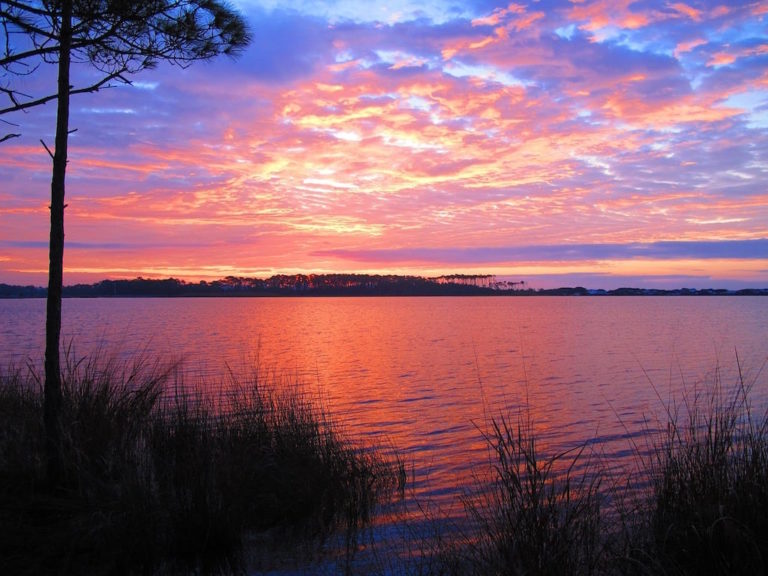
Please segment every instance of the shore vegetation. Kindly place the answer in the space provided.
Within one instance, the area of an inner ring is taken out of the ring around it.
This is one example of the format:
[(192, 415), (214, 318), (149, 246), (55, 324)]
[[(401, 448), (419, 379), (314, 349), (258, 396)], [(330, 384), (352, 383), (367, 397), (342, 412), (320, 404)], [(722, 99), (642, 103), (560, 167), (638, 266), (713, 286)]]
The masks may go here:
[(59, 482), (53, 487), (46, 485), (42, 385), (32, 370), (7, 369), (0, 377), (0, 574), (241, 573), (252, 563), (268, 557), (258, 549), (317, 549), (330, 534), (341, 532), (352, 547), (357, 531), (370, 521), (378, 504), (395, 494), (399, 476), (397, 463), (387, 459), (375, 447), (355, 445), (303, 387), (257, 375), (247, 382), (232, 380), (216, 398), (188, 390), (177, 367), (144, 361), (128, 362), (105, 358), (77, 359), (68, 354), (63, 373), (62, 440), (63, 467)]
[(467, 527), (458, 531), (458, 536), (448, 540), (436, 531), (434, 539), (408, 549), (422, 551), (412, 573), (420, 575), (625, 575), (640, 576), (749, 575), (768, 574), (768, 409), (752, 405), (753, 392), (764, 370), (748, 383), (740, 371), (736, 385), (727, 385), (716, 370), (712, 382), (686, 392), (681, 399), (663, 403), (663, 417), (648, 421), (640, 444), (628, 440), (635, 466), (619, 475), (587, 443), (555, 453), (541, 451), (529, 414), (493, 418), (485, 435), (492, 457), (488, 472), (473, 495), (466, 497)]
[(344, 573), (421, 575), (550, 574), (621, 575), (751, 575), (768, 573), (768, 411), (754, 393), (764, 371), (728, 386), (716, 371), (711, 384), (689, 387), (678, 401), (661, 402), (662, 416), (648, 419), (643, 435), (627, 440), (634, 467), (619, 474), (589, 442), (557, 451), (540, 443), (529, 413), (493, 416), (480, 430), (488, 445), (488, 468), (466, 492), (464, 524), (447, 529), (433, 510), (421, 525), (433, 523), (435, 532), (403, 529), (404, 541), (387, 549), (404, 551), (405, 558), (381, 557), (378, 564), (355, 562), (361, 529), (375, 525), (385, 504), (405, 489), (405, 467), (400, 459), (350, 440), (317, 400), (300, 386), (259, 374), (244, 383), (231, 376), (218, 394), (189, 391), (177, 366), (98, 359), (68, 361), (65, 368), (62, 454), (66, 455), (61, 483), (53, 489), (46, 485), (41, 383), (32, 370), (6, 370), (0, 377), (0, 572), (17, 574), (144, 573), (251, 573), (276, 568), (274, 555), (281, 550), (296, 561), (296, 554), (337, 554)]

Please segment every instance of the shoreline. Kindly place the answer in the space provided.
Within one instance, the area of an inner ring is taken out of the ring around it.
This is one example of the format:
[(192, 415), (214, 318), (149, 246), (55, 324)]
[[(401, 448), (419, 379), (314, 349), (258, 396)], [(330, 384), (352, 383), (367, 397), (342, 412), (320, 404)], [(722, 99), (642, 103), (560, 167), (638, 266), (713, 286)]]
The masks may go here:
[[(432, 278), (417, 276), (361, 274), (297, 274), (272, 276), (267, 279), (229, 276), (215, 281), (189, 282), (175, 278), (151, 279), (139, 277), (134, 279), (104, 280), (91, 284), (76, 284), (63, 287), (63, 298), (126, 297), (344, 297), (428, 296), (510, 296), (515, 297), (534, 296), (768, 296), (768, 287), (732, 289), (707, 287), (703, 288), (680, 287), (668, 289), (625, 286), (613, 289), (591, 288), (580, 286), (534, 289), (525, 281), (498, 281), (494, 275), (454, 275)], [(45, 287), (30, 285), (23, 286), (0, 283), (0, 298), (45, 298), (48, 293)]]
[[(510, 297), (517, 298), (540, 297), (704, 297), (723, 297), (768, 296), (768, 288), (754, 288), (734, 290), (722, 289), (657, 289), (623, 288), (608, 290), (591, 290), (567, 287), (554, 289), (544, 289), (528, 291), (494, 291), (490, 289), (478, 291), (445, 291), (379, 292), (341, 291), (305, 291), (301, 292), (279, 291), (253, 292), (249, 291), (227, 292), (192, 292), (176, 294), (170, 294), (158, 292), (140, 293), (96, 294), (68, 294), (65, 286), (63, 299), (158, 298), (162, 299), (183, 298), (351, 298), (448, 297), (486, 297), (497, 298)], [(47, 295), (45, 288), (12, 287), (7, 288), (0, 286), (0, 300), (46, 299)]]

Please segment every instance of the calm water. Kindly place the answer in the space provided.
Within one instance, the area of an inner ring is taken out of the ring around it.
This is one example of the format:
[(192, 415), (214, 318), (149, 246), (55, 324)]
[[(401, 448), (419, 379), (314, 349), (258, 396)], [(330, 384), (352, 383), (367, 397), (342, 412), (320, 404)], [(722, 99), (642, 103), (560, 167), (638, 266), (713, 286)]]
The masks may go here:
[[(317, 387), (351, 435), (381, 438), (395, 446), (413, 469), (413, 493), (449, 511), (478, 467), (487, 465), (488, 455), (480, 433), (492, 415), (516, 414), (527, 404), (533, 417), (542, 449), (551, 450), (587, 440), (610, 462), (622, 466), (632, 454), (625, 436), (642, 430), (645, 417), (663, 414), (661, 398), (676, 397), (711, 379), (718, 365), (727, 383), (735, 379), (737, 350), (749, 382), (768, 359), (768, 297), (671, 297), (609, 298), (543, 297), (539, 298), (339, 298), (287, 299), (113, 299), (65, 300), (63, 306), (64, 337), (80, 356), (99, 346), (128, 355), (142, 353), (183, 357), (188, 375), (196, 377), (224, 375), (227, 366), (239, 372), (252, 361)], [(41, 300), (0, 300), (0, 361), (42, 358), (45, 302)], [(768, 368), (756, 384), (755, 398), (765, 405)]]

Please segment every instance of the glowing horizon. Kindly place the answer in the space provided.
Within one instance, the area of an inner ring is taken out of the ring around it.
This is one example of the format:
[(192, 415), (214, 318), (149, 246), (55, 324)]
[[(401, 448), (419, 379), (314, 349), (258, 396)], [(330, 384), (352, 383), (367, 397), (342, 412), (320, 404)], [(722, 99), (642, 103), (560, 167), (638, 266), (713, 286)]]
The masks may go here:
[[(238, 61), (222, 59), (182, 69), (165, 66), (134, 77), (134, 85), (73, 98), (66, 215), (65, 284), (141, 276), (207, 280), (229, 275), (264, 277), (279, 273), (391, 273), (430, 276), (453, 273), (480, 273), (520, 279), (537, 286), (768, 287), (768, 12), (761, 2), (626, 2), (546, 0), (517, 3), (389, 2), (388, 8), (350, 1), (292, 2), (290, 10), (271, 0), (238, 2), (252, 28), (254, 43)], [(38, 140), (52, 142), (54, 106), (49, 105), (9, 118), (23, 135), (0, 146), (0, 282), (42, 285), (46, 281), (50, 163)], [(25, 85), (52, 81), (49, 69), (40, 69)]]

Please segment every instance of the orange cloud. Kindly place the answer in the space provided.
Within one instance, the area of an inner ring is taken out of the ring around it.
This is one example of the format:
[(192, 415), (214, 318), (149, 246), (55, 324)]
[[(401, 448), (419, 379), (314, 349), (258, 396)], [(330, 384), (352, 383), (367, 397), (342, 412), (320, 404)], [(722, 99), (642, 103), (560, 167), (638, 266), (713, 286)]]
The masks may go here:
[(692, 20), (697, 22), (701, 20), (702, 16), (701, 10), (696, 9), (686, 4), (681, 2), (673, 3), (670, 7), (682, 15), (686, 16)]

